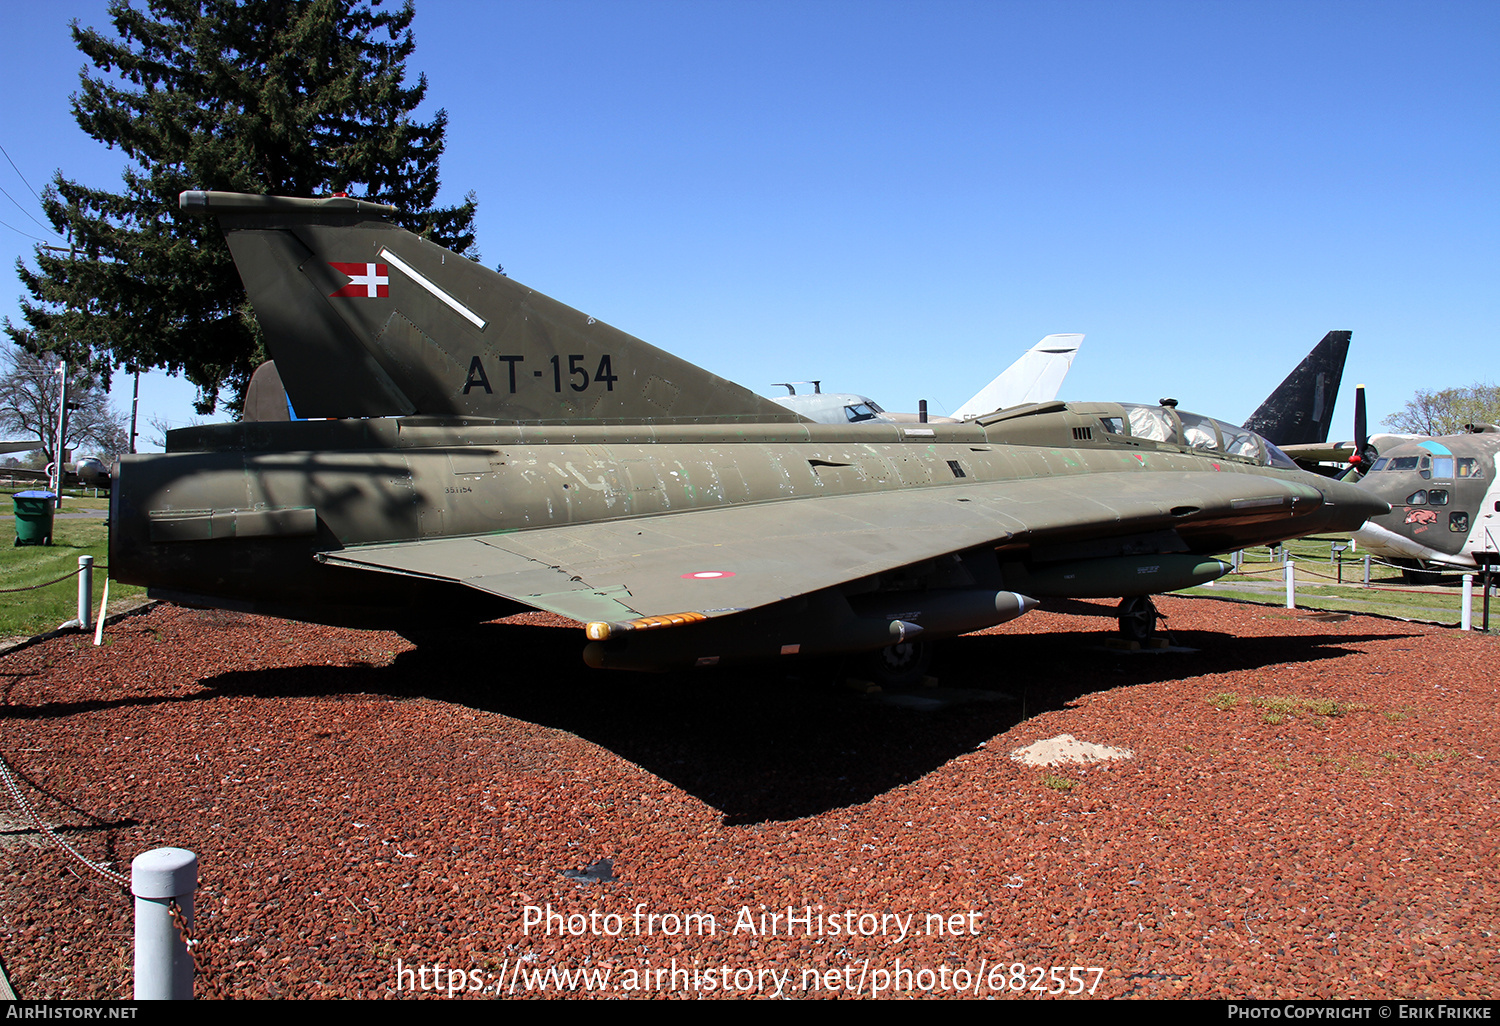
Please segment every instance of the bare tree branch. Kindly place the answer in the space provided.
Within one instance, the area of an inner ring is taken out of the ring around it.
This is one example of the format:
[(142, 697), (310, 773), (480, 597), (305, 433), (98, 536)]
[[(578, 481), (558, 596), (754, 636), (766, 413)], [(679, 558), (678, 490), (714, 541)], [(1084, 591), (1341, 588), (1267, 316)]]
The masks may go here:
[[(59, 360), (49, 352), (39, 355), (12, 347), (0, 360), (0, 429), (21, 439), (38, 438), (47, 463), (56, 461), (56, 434), (60, 395)], [(86, 447), (95, 455), (108, 459), (128, 450), (129, 441), (124, 419), (111, 408), (107, 393), (86, 373), (70, 370), (68, 386), (69, 414), (64, 448), (74, 452)]]

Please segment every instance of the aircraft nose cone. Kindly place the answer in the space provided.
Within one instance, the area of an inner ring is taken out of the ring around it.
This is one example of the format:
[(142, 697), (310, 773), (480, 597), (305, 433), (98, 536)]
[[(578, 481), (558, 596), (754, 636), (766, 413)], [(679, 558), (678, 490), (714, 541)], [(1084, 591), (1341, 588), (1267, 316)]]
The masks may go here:
[[(1326, 504), (1337, 507), (1352, 519), (1357, 516), (1359, 522), (1390, 512), (1390, 505), (1363, 487), (1345, 482), (1330, 480), (1322, 485)], [(1350, 529), (1357, 527), (1359, 523), (1354, 523)]]

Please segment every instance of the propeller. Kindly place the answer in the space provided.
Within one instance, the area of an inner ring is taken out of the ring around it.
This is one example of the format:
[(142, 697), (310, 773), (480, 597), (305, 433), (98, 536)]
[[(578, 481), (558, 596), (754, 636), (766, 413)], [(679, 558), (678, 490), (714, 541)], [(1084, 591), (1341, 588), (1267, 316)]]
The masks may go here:
[(1378, 455), (1378, 451), (1371, 441), (1368, 433), (1366, 415), (1365, 386), (1361, 384), (1356, 387), (1355, 426), (1356, 443), (1363, 469), (1367, 470), (1375, 461)]
[(1349, 459), (1351, 469), (1362, 475), (1368, 473), (1378, 455), (1378, 451), (1371, 443), (1368, 435), (1366, 409), (1365, 385), (1359, 383), (1356, 387), (1355, 404), (1355, 451)]

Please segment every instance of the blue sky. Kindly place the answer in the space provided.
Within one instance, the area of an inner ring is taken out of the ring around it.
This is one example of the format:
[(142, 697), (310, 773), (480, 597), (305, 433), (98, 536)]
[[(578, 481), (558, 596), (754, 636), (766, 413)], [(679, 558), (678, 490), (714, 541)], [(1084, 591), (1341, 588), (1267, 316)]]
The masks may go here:
[[(445, 107), (450, 117), (443, 173), (447, 200), (477, 193), (482, 257), (530, 286), (767, 395), (777, 380), (821, 378), (829, 390), (865, 392), (890, 409), (952, 409), (1045, 333), (1088, 334), (1062, 397), (1149, 402), (1171, 394), (1187, 409), (1241, 421), (1330, 328), (1354, 331), (1337, 420), (1352, 420), (1352, 385), (1368, 382), (1374, 420), (1399, 408), (1415, 391), (1498, 379), (1500, 306), (1500, 6), (1493, 3), (1076, 3), (608, 2), (421, 2), (411, 72), (428, 75), (428, 113)], [(85, 59), (70, 45), (68, 21), (106, 29), (104, 2), (8, 5), (0, 71), (7, 100), (0, 142), (37, 191), (55, 170), (100, 187), (117, 185), (124, 160), (77, 129), (67, 103)], [(191, 387), (156, 376), (143, 392), (143, 413), (183, 424), (191, 415)], [(41, 218), (15, 168), (0, 160), (0, 187)], [(0, 253), (10, 267), (33, 243), (0, 227)], [(0, 195), (0, 222), (43, 235), (12, 201)], [(16, 319), (20, 282), (8, 274), (0, 314)]]

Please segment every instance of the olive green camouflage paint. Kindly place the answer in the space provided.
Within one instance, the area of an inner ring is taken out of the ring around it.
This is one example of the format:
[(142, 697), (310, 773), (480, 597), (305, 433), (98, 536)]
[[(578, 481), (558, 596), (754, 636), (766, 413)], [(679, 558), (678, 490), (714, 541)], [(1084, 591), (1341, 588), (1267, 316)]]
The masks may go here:
[(1324, 531), (1349, 530), (1387, 506), (1354, 487), (1273, 464), (1270, 448), (1239, 431), (1233, 456), (1227, 428), (1165, 408), (1151, 411), (1161, 440), (1131, 430), (1132, 407), (1054, 402), (1014, 408), (959, 424), (820, 425), (380, 220), (389, 209), (351, 199), (307, 200), (184, 193), (184, 206), (218, 213), (297, 414), (339, 419), (199, 427), (170, 432), (167, 453), (121, 459), (112, 510), (111, 573), (176, 600), (317, 621), (408, 629), (430, 623), (472, 622), (531, 607), (589, 622), (591, 665), (650, 669), (734, 659), (897, 648), (1022, 616), (1041, 596), (1142, 595), (1212, 579), (1225, 565), (1202, 556)]

